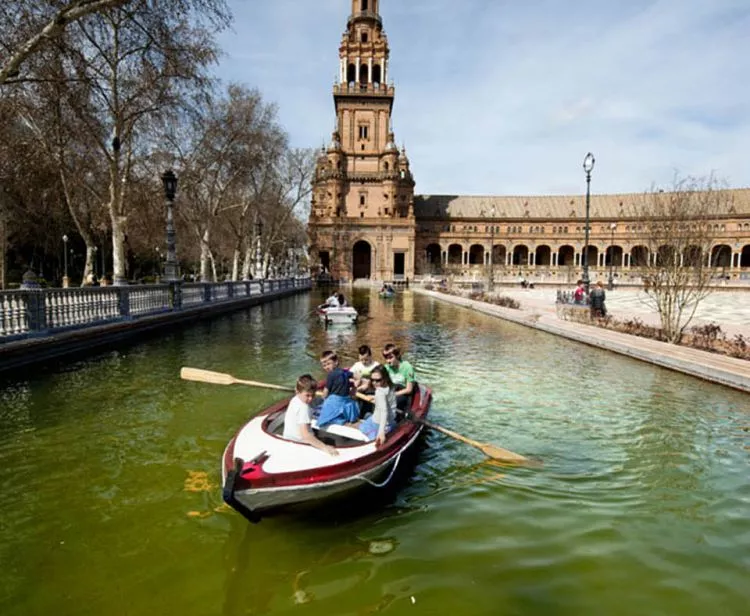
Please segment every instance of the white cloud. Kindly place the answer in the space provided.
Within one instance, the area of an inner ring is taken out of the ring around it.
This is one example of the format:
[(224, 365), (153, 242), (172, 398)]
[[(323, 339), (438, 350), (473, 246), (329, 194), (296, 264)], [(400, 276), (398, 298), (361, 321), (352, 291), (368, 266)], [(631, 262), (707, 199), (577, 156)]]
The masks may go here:
[[(522, 3), (504, 0), (381, 0), (381, 12), (391, 48), (390, 73), (397, 86), (393, 119), (398, 141), (407, 145), (419, 193), (486, 194), (578, 193), (585, 189), (581, 161), (589, 149), (598, 157), (591, 188), (598, 192), (636, 192), (671, 180), (674, 173), (705, 175), (713, 171), (734, 186), (750, 186), (750, 167), (744, 162), (750, 135), (750, 5), (744, 0), (636, 0), (629, 2), (535, 0)], [(234, 0), (235, 32), (221, 40), (227, 54), (218, 70), (221, 77), (259, 88), (266, 98), (279, 104), (281, 119), (296, 146), (318, 146), (327, 140), (335, 121), (330, 90), (338, 67), (338, 47), (350, 8), (349, 0), (277, 0), (267, 3)]]

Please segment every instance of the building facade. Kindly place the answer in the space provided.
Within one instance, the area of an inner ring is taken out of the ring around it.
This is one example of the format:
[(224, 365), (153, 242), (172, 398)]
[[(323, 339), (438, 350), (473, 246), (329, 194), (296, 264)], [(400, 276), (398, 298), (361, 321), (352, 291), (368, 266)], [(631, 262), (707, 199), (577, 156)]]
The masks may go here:
[[(431, 275), (470, 278), (484, 277), (489, 270), (494, 279), (501, 280), (522, 276), (530, 280), (569, 283), (581, 275), (585, 246), (585, 196), (414, 196), (415, 183), (405, 150), (398, 150), (390, 122), (396, 88), (388, 82), (389, 47), (379, 12), (379, 0), (354, 0), (339, 50), (338, 80), (332, 89), (337, 122), (328, 147), (320, 151), (314, 175), (309, 231), (313, 269), (339, 280), (399, 280)], [(644, 228), (632, 214), (643, 193), (590, 196), (588, 258), (592, 278), (610, 276), (624, 280), (638, 277), (638, 268), (658, 258), (656, 252), (648, 248), (643, 236)], [(713, 241), (705, 257), (709, 265), (719, 268), (728, 279), (750, 277), (750, 189), (728, 190), (726, 211), (717, 212), (712, 224)]]

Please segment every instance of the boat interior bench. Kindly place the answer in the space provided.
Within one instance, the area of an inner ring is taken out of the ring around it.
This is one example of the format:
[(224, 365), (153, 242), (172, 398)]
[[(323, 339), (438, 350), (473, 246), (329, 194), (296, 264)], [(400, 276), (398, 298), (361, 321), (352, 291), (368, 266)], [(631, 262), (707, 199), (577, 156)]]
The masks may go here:
[[(326, 444), (336, 447), (358, 445), (369, 441), (365, 435), (357, 429), (349, 426), (330, 424), (324, 429), (319, 428), (316, 420), (312, 420), (311, 427), (313, 432), (317, 438)], [(284, 427), (285, 409), (269, 416), (265, 428), (267, 432), (276, 436), (282, 436)]]

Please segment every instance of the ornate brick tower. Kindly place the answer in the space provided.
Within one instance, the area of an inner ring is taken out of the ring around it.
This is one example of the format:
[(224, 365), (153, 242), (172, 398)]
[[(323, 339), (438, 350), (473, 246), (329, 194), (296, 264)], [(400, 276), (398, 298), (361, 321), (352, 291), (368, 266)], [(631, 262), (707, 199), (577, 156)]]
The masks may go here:
[(391, 128), (391, 114), (396, 90), (387, 84), (389, 49), (379, 12), (379, 0), (352, 0), (352, 8), (339, 50), (340, 63), (338, 80), (333, 89), (336, 123), (329, 146), (321, 150), (315, 171), (309, 230), (311, 241), (311, 259), (324, 271), (341, 280), (371, 279), (376, 280), (395, 280), (414, 277), (415, 247), (414, 185), (405, 151), (397, 148)]

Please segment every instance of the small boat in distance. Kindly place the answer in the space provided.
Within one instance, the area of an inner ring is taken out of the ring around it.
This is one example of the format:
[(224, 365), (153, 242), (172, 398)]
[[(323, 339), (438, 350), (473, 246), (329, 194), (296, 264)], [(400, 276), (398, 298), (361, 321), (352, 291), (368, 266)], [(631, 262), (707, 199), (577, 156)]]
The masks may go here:
[(332, 456), (305, 443), (282, 439), (285, 414), (289, 399), (274, 404), (246, 423), (229, 442), (222, 456), (222, 480), (224, 501), (251, 522), (258, 522), (264, 512), (286, 506), (305, 503), (316, 503), (369, 486), (383, 488), (388, 485), (399, 468), (402, 457), (414, 444), (425, 426), (419, 421), (425, 419), (430, 409), (432, 394), (428, 388), (420, 385), (412, 403), (410, 419), (401, 418), (379, 449), (358, 430), (352, 427), (332, 425), (323, 430), (313, 424), (313, 430), (318, 439), (337, 448), (340, 455)]
[(354, 307), (350, 306), (335, 307), (326, 305), (322, 305), (317, 308), (318, 314), (326, 326), (331, 325), (348, 325), (356, 323), (358, 318), (358, 312)]

